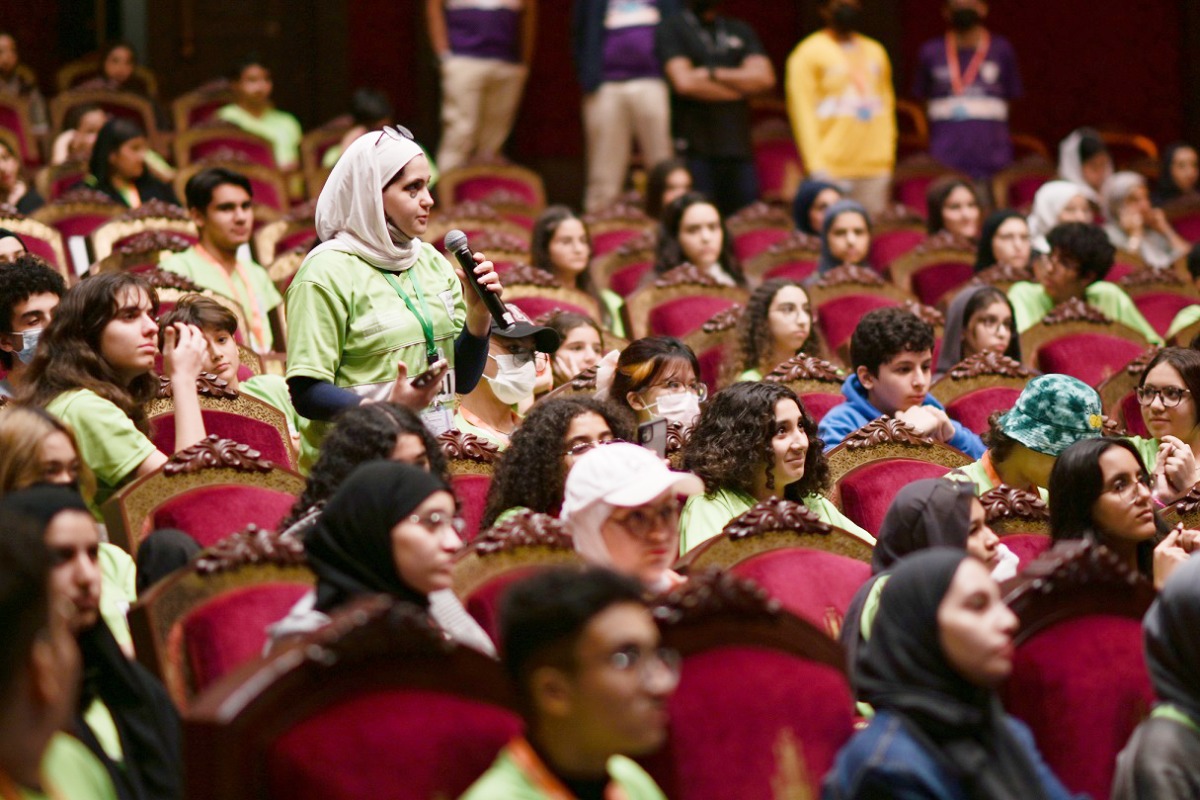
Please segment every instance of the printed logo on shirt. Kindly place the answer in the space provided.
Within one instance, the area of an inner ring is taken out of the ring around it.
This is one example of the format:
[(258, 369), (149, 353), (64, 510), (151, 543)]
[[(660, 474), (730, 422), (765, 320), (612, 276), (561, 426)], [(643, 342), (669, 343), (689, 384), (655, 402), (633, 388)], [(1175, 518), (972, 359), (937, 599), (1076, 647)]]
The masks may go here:
[(610, 0), (607, 10), (604, 23), (605, 28), (609, 30), (634, 27), (655, 26), (660, 22), (661, 17), (656, 0)]

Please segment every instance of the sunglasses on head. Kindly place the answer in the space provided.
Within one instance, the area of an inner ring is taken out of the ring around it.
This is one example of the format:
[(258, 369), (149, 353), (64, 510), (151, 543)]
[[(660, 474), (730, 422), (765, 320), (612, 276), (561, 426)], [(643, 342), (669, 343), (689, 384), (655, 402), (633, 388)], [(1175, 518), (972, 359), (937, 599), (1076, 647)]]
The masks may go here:
[(395, 140), (400, 141), (406, 140), (415, 141), (415, 137), (408, 129), (403, 126), (397, 125), (393, 126), (389, 125), (383, 127), (375, 143), (376, 147), (382, 140), (385, 135)]

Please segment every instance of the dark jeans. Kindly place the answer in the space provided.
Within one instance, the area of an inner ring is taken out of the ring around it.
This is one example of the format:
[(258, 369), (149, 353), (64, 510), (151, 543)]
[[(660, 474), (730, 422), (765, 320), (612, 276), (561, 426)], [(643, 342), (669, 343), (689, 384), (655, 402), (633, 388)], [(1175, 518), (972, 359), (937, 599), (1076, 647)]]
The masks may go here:
[(693, 156), (688, 156), (687, 165), (693, 176), (694, 188), (711, 198), (723, 217), (727, 217), (759, 199), (759, 183), (753, 159)]

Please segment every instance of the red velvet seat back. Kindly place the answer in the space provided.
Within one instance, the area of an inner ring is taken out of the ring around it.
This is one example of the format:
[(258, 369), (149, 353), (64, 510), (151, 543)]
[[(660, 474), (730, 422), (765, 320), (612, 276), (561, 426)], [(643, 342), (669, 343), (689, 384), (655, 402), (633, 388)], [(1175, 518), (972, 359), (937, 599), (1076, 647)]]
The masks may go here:
[(1006, 411), (1012, 408), (1021, 390), (1005, 387), (988, 387), (971, 392), (956, 399), (945, 406), (945, 410), (950, 417), (976, 433), (981, 435), (988, 430), (988, 418), (994, 411)]
[(1187, 297), (1167, 292), (1142, 294), (1133, 299), (1134, 304), (1159, 335), (1165, 337), (1171, 323), (1180, 310), (1192, 304), (1193, 300)]
[(808, 393), (801, 396), (802, 404), (816, 422), (820, 422), (828, 411), (846, 401), (845, 397), (839, 393)]
[[(191, 144), (189, 155), (193, 162), (202, 160), (207, 157), (221, 154), (221, 151), (232, 151), (244, 156), (251, 162), (273, 169), (277, 168), (273, 149), (270, 143), (265, 141), (261, 143), (234, 137), (225, 138), (221, 136), (215, 136)], [(255, 199), (262, 202), (255, 191)]]
[(44, 199), (48, 202), (57, 199), (71, 189), (78, 185), (87, 176), (88, 171), (85, 165), (77, 170), (72, 170), (61, 174), (51, 182), (49, 189), (49, 196)]
[(623, 244), (640, 235), (644, 229), (640, 227), (632, 227), (608, 230), (592, 235), (592, 252), (593, 258), (597, 258), (615, 250)]
[(1003, 536), (1001, 542), (1019, 558), (1019, 570), (1023, 568), (1042, 554), (1049, 550), (1053, 543), (1051, 537), (1045, 534), (1029, 533), (1012, 533)]
[(901, 179), (893, 184), (893, 193), (897, 202), (902, 204), (923, 218), (927, 217), (927, 195), (929, 186), (939, 177), (935, 175), (919, 175)]
[(195, 105), (188, 109), (187, 116), (189, 126), (194, 126), (198, 124), (215, 118), (217, 111), (230, 102), (230, 98), (221, 96), (209, 100)]
[(275, 183), (263, 180), (255, 176), (250, 176), (249, 179), (252, 185), (254, 202), (285, 213), (290, 207), (290, 203), (287, 197), (280, 194), (279, 188)]
[(1128, 434), (1151, 438), (1142, 413), (1142, 409), (1135, 392), (1129, 392), (1121, 399), (1121, 407), (1124, 417), (1124, 426)]
[(927, 237), (923, 231), (901, 229), (874, 234), (872, 240), (870, 261), (881, 271), (885, 269), (896, 259), (908, 253)]
[(696, 295), (676, 299), (661, 303), (651, 308), (648, 314), (648, 325), (651, 335), (682, 337), (696, 330), (715, 314), (733, 305), (733, 301), (727, 298), (704, 295)]
[(266, 642), (265, 627), (284, 618), (294, 604), (313, 588), (311, 584), (271, 582), (243, 587), (223, 594), (191, 610), (180, 622), (169, 644), (175, 644), (175, 634), (181, 639), (182, 653), (172, 648), (168, 658), (185, 657), (191, 669), (197, 694), (235, 668), (259, 656)]
[[(284, 441), (281, 433), (273, 425), (238, 414), (203, 408), (202, 413), (206, 432), (242, 443), (260, 452), (263, 458), (281, 466), (291, 466), (294, 462), (289, 443)], [(174, 452), (175, 434), (175, 419), (173, 414), (166, 414), (153, 419), (151, 439), (158, 449), (168, 455)]]
[[(136, 237), (140, 236), (145, 232), (135, 232), (114, 241), (112, 245), (114, 252), (123, 245), (128, 243)], [(195, 244), (198, 240), (198, 237), (182, 231), (171, 231), (171, 237), (178, 237), (187, 241), (191, 244)]]
[(873, 535), (877, 533), (888, 508), (896, 493), (903, 487), (917, 480), (940, 477), (950, 471), (947, 467), (932, 463), (908, 458), (887, 458), (868, 463), (844, 475), (838, 483), (843, 513)]
[(897, 302), (889, 298), (864, 292), (863, 294), (848, 295), (829, 300), (821, 305), (818, 311), (818, 324), (827, 347), (832, 351), (836, 351), (844, 345), (848, 343), (854, 330), (861, 318), (870, 311), (879, 308), (897, 306)]
[(57, 269), (69, 268), (69, 265), (63, 265), (58, 263), (58, 257), (51, 243), (28, 233), (21, 233), (20, 236), (30, 254), (38, 256)]
[(733, 238), (734, 251), (740, 260), (745, 261), (764, 252), (773, 245), (789, 237), (790, 232), (779, 228), (770, 227), (749, 230)]
[(491, 482), (491, 476), (480, 474), (451, 475), (452, 488), (461, 506), (460, 512), (466, 524), (462, 537), (465, 542), (473, 540), (478, 533), (485, 508), (487, 496)]
[(293, 800), (361, 800), (365, 798), (387, 798), (391, 800), (428, 800), (432, 798), (457, 798), (488, 768), (504, 745), (521, 731), (521, 721), (512, 711), (444, 693), (414, 689), (368, 690), (319, 711), (290, 728), (275, 740), (266, 756), (270, 798)]
[(1037, 361), (1039, 369), (1046, 373), (1063, 373), (1077, 378), (1091, 386), (1097, 386), (1104, 380), (1120, 370), (1134, 358), (1141, 354), (1144, 348), (1137, 343), (1100, 333), (1065, 336), (1038, 349)]
[(974, 275), (973, 263), (961, 261), (949, 261), (929, 265), (912, 275), (912, 287), (919, 300), (926, 305), (934, 305), (948, 293), (966, 284)]
[(589, 318), (593, 316), (591, 312), (584, 308), (561, 300), (535, 296), (522, 296), (520, 292), (520, 286), (511, 290), (513, 297), (509, 299), (506, 292), (506, 303), (516, 305), (532, 319), (556, 309), (576, 313)]
[(1154, 698), (1143, 656), (1141, 625), (1138, 619), (1098, 614), (1071, 618), (1039, 633), (1016, 649), (1013, 674), (1000, 693), (1007, 710), (1030, 725), (1045, 762), (1072, 792), (1086, 792), (1095, 798), (1109, 798), (1115, 759), (1140, 721), (1149, 711)]
[(275, 252), (277, 256), (280, 254), (287, 252), (297, 247), (308, 246), (315, 242), (317, 236), (314, 222), (314, 226), (295, 231), (280, 238), (276, 243)]
[(1009, 184), (1008, 191), (1008, 207), (1020, 210), (1031, 207), (1038, 189), (1054, 177), (1043, 175), (1029, 175), (1018, 179)]
[(789, 173), (800, 176), (803, 172), (796, 146), (790, 137), (785, 138), (773, 138), (753, 144), (753, 154), (760, 187), (760, 197), (782, 197), (785, 190)]
[(487, 202), (491, 196), (501, 193), (514, 195), (520, 198), (522, 202), (531, 207), (536, 207), (539, 202), (536, 190), (525, 181), (500, 175), (482, 175), (457, 182), (451, 206), (469, 202)]
[(784, 652), (756, 647), (740, 646), (713, 648), (684, 658), (680, 685), (669, 703), (670, 735), (664, 751), (643, 762), (671, 800), (722, 800), (804, 795), (773, 793), (772, 779), (785, 770), (777, 759), (789, 732), (800, 754), (811, 797), (819, 797), (821, 779), (832, 765), (835, 755), (853, 733), (852, 700), (845, 676), (833, 669)]
[(727, 351), (727, 346), (720, 345), (700, 351), (696, 354), (700, 369), (699, 379), (707, 386), (710, 397), (718, 390), (718, 382), (724, 368)]
[(730, 572), (753, 580), (778, 599), (785, 609), (837, 637), (847, 609), (855, 593), (871, 576), (871, 566), (865, 562), (832, 553), (804, 548), (786, 548), (761, 553), (732, 566)]
[(219, 485), (199, 488), (179, 495), (158, 506), (151, 516), (151, 529), (176, 528), (188, 533), (203, 547), (211, 546), (227, 536), (252, 524), (267, 530), (273, 530), (295, 502), (295, 497), (285, 492), (251, 486)]
[(1120, 261), (1118, 255), (1118, 259), (1110, 270), (1105, 279), (1110, 282), (1116, 282), (1130, 274), (1138, 271), (1142, 268), (1136, 265)]
[(509, 586), (534, 574), (545, 568), (537, 565), (530, 565), (509, 570), (482, 584), (463, 599), (463, 605), (470, 614), (488, 634), (493, 641), (499, 641), (499, 633), (498, 620), (500, 601)]
[(1189, 242), (1194, 243), (1200, 242), (1200, 212), (1193, 212), (1175, 218), (1171, 223), (1177, 233)]
[(636, 290), (644, 275), (653, 268), (653, 260), (648, 260), (628, 265), (610, 275), (609, 282), (609, 289), (626, 298)]
[(816, 272), (817, 262), (813, 260), (796, 260), (780, 264), (767, 271), (764, 275), (764, 280), (780, 278), (801, 282)]
[(87, 237), (99, 227), (107, 222), (111, 221), (111, 217), (106, 215), (81, 213), (55, 221), (52, 227), (58, 231), (65, 240), (73, 236), (80, 236)]

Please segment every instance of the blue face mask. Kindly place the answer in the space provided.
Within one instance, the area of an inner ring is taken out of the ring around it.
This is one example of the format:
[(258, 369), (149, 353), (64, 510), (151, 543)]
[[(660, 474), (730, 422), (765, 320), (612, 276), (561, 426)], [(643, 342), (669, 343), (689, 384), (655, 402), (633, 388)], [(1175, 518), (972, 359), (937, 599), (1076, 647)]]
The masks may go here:
[(15, 355), (23, 364), (28, 365), (33, 361), (43, 328), (35, 328), (24, 331), (19, 334), (22, 338), (23, 345), (21, 349), (15, 351)]

